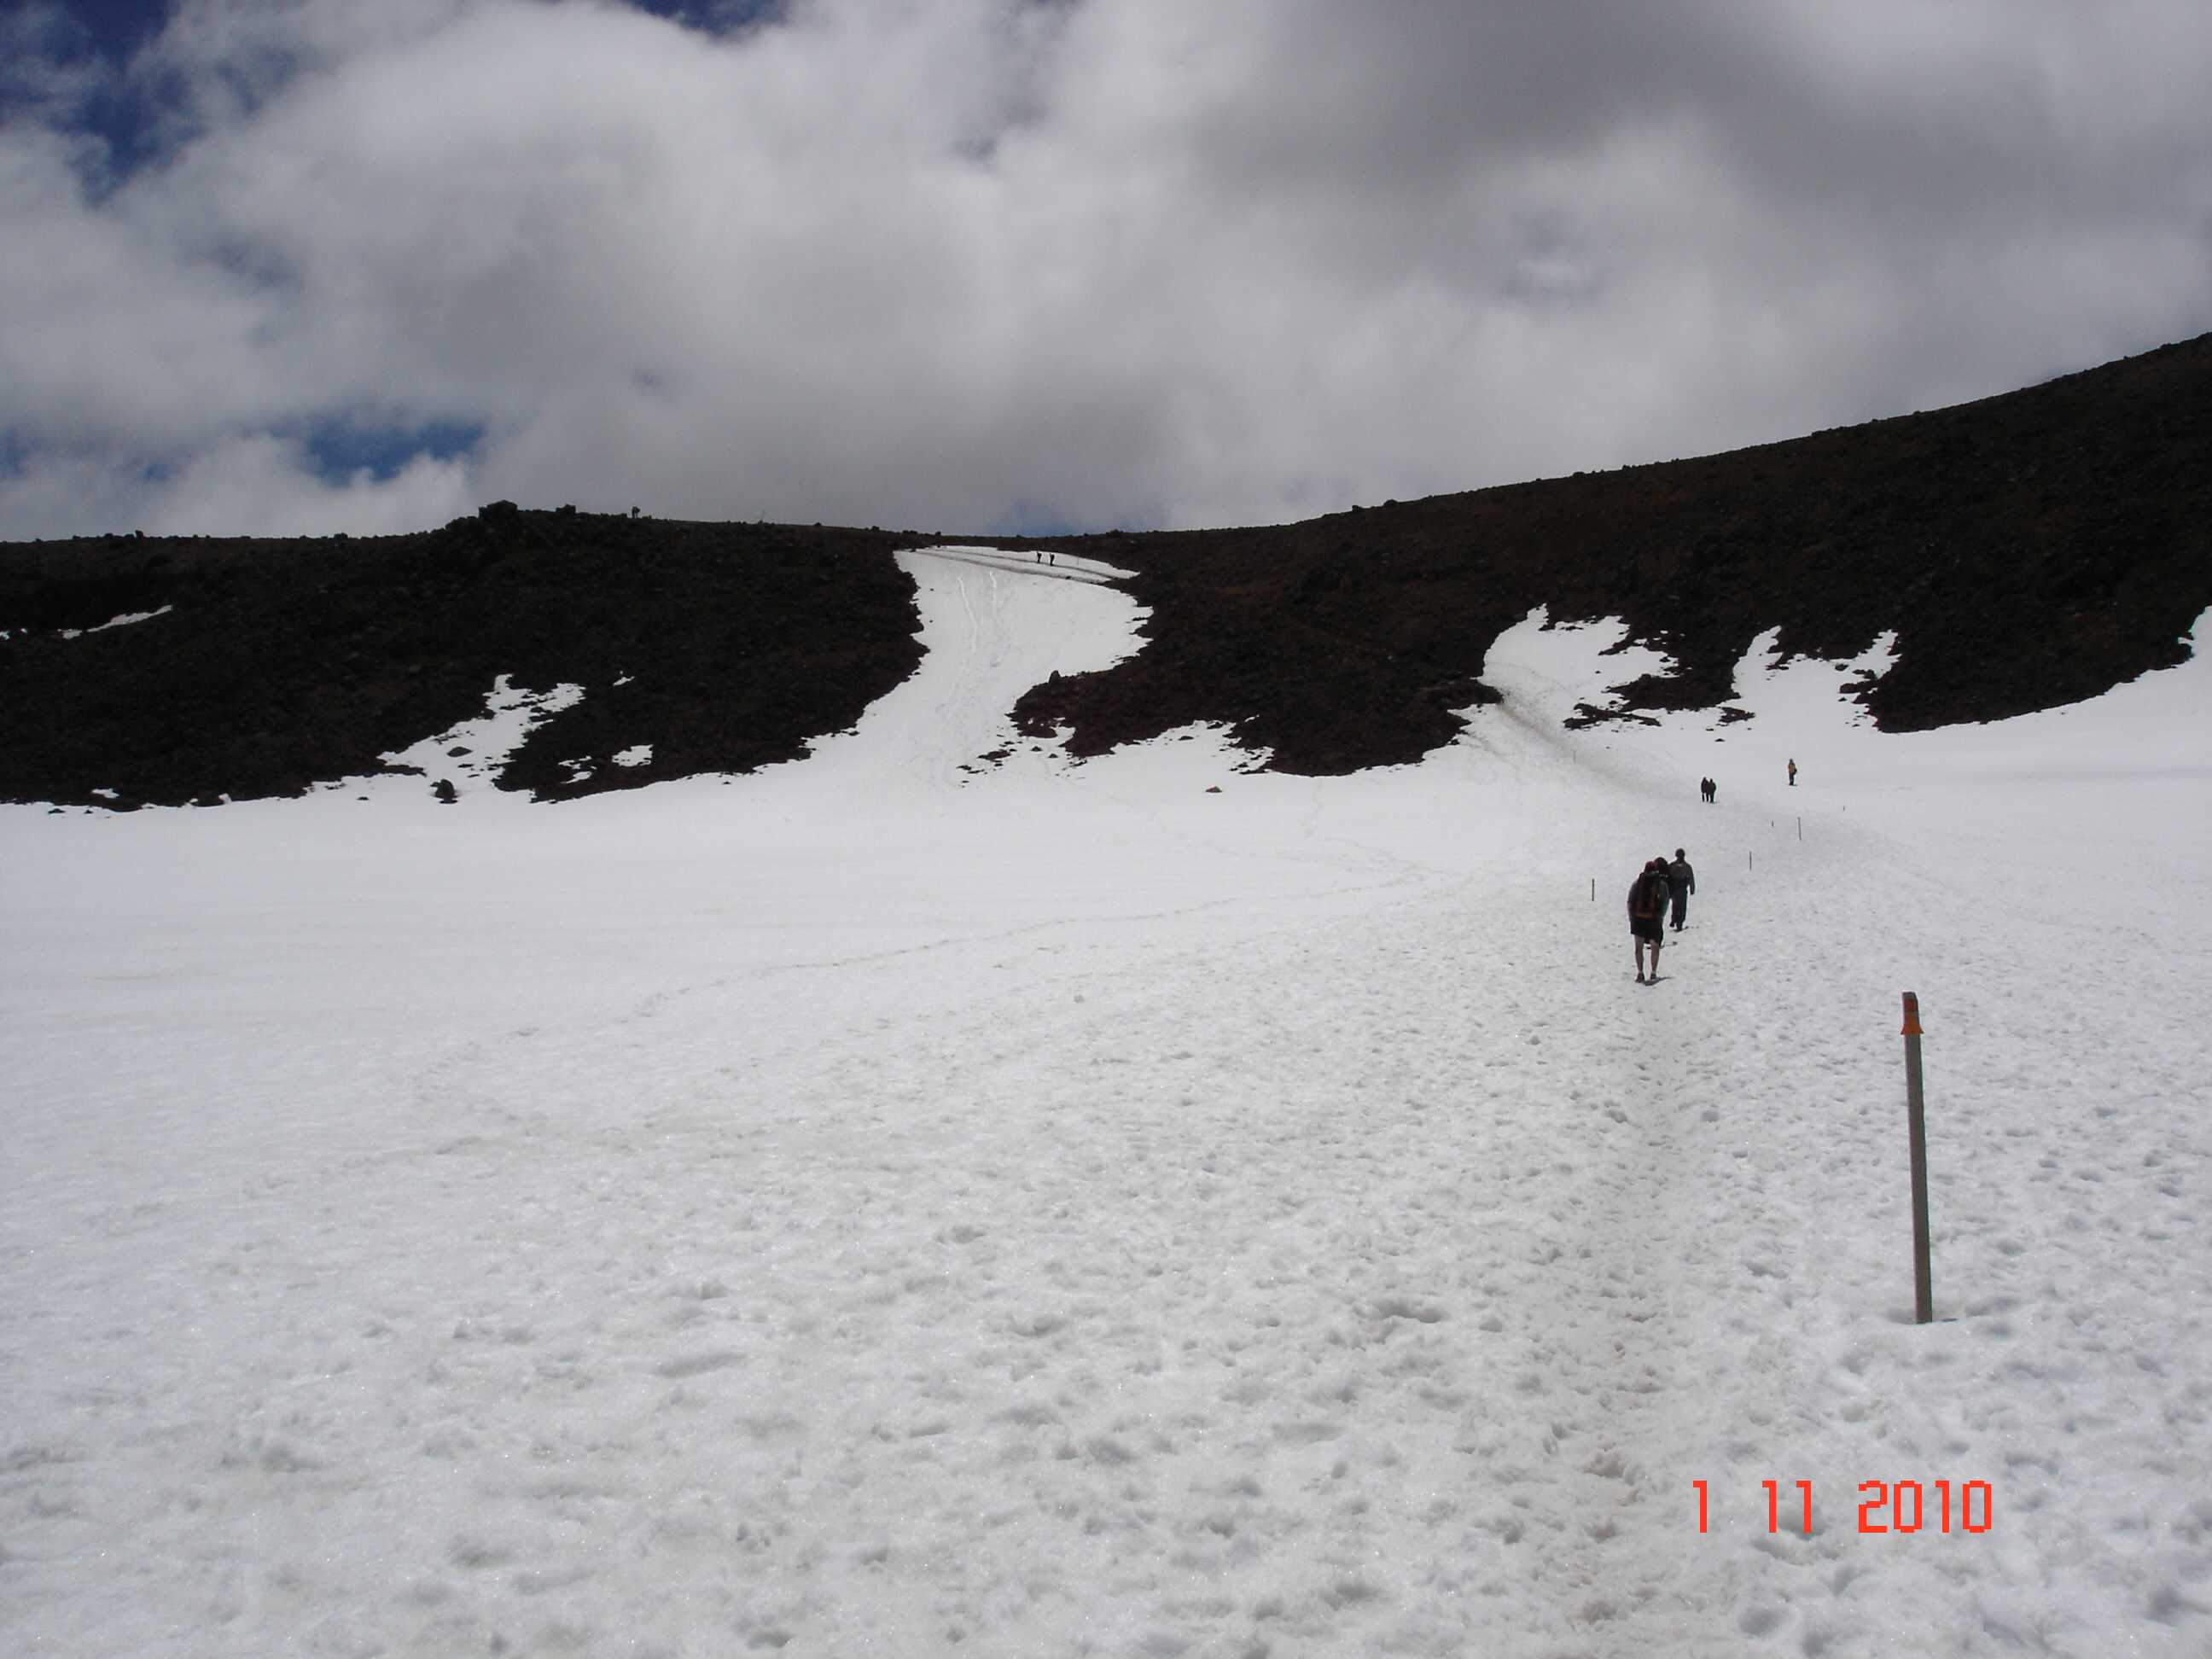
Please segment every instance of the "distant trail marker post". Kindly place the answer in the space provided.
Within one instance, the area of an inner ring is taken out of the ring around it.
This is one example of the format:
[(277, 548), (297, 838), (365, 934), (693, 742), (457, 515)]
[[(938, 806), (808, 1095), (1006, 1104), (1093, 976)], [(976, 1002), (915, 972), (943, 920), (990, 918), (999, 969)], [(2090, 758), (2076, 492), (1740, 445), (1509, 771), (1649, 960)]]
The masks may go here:
[(1903, 1033), (1905, 1039), (1914, 1241), (1914, 1260), (1917, 1323), (1926, 1324), (1933, 1320), (1923, 1094), (1921, 1053), (1922, 1029), (1916, 992), (1903, 992)]

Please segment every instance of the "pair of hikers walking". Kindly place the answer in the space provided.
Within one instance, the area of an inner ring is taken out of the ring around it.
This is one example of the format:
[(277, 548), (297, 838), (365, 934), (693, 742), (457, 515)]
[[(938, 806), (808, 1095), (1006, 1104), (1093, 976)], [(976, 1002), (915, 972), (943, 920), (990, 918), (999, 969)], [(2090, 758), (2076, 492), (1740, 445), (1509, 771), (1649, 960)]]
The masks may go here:
[[(1695, 890), (1694, 872), (1683, 848), (1677, 848), (1672, 863), (1662, 856), (1650, 859), (1630, 888), (1628, 897), (1629, 922), (1634, 946), (1638, 984), (1657, 982), (1660, 953), (1669, 920), (1674, 932), (1680, 932), (1685, 925), (1687, 901)], [(1644, 961), (1648, 947), (1650, 963), (1648, 975)]]

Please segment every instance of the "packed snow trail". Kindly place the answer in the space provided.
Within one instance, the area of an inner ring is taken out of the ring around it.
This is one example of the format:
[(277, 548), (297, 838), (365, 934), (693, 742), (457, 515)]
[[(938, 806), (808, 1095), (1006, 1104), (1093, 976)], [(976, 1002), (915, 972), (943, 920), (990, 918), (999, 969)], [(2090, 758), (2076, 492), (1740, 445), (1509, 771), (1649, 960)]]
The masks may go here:
[(943, 544), (913, 550), (905, 556), (910, 568), (916, 559), (953, 559), (1014, 574), (1090, 584), (1104, 584), (1134, 574), (1098, 561), (1072, 555), (1011, 551), (988, 547)]
[[(1991, 1547), (1955, 1535), (1881, 1553), (1832, 1512), (1811, 1544), (1764, 1537), (1758, 1482), (1810, 1478), (1831, 1506), (1900, 1455), (1820, 1411), (1836, 1319), (1817, 1308), (1832, 1228), (1803, 1226), (1793, 1201), (1864, 1202), (1869, 1182), (1804, 1158), (1816, 1121), (1849, 1098), (1838, 1054), (1734, 1050), (1698, 1010), (1727, 1008), (1758, 975), (1692, 955), (1745, 918), (1716, 894), (1657, 994), (1635, 997), (1607, 905), (1489, 887), (1337, 922), (1243, 936), (953, 945), (939, 965), (963, 993), (921, 1000), (894, 963), (835, 972), (852, 990), (896, 978), (881, 1026), (750, 1056), (757, 986), (679, 991), (589, 1030), (514, 1031), (448, 1058), (420, 1082), (447, 1139), (398, 1146), (379, 1164), (265, 1170), (206, 1260), (233, 1341), (141, 1378), (165, 1393), (221, 1383), (223, 1413), (157, 1436), (198, 1449), (150, 1516), (144, 1494), (70, 1480), (99, 1536), (135, 1512), (132, 1594), (230, 1610), (198, 1650), (367, 1606), (411, 1586), (380, 1630), (426, 1652), (490, 1635), (551, 1648), (583, 1632), (684, 1650), (714, 1631), (827, 1651), (1054, 1651), (1080, 1630), (1104, 1652), (1269, 1640), (1280, 1652), (1692, 1651), (1731, 1632), (1887, 1651), (1884, 1601)], [(1996, 1480), (2015, 1541), (2021, 1484), (1960, 1428), (1911, 1451)], [(1796, 1104), (1742, 1109), (1743, 1052), (1796, 1085)], [(1900, 1261), (1859, 1292), (1878, 1340), (1906, 1285)], [(631, 1571), (713, 1590), (649, 1609), (626, 1595)], [(97, 1447), (113, 1400), (81, 1403), (80, 1459)], [(1716, 1492), (1716, 1535), (1696, 1536), (1691, 1480)]]
[[(2064, 836), (2042, 859), (1948, 797), (1850, 777), (1841, 738), (1788, 799), (1761, 736), (1563, 734), (1555, 714), (1622, 665), (1599, 638), (1519, 633), (1494, 656), (1514, 700), (1427, 765), (1341, 781), (1252, 776), (1206, 732), (1073, 769), (1048, 744), (984, 765), (1021, 686), (1127, 647), (1133, 607), (1115, 591), (939, 558), (917, 563), (930, 662), (853, 733), (762, 775), (543, 809), (476, 797), (452, 813), (395, 798), (75, 820), (7, 813), (0, 1352), (10, 1417), (0, 1465), (0, 1633), (17, 1653), (1517, 1655), (2202, 1652), (2212, 1569), (2205, 1369), (2205, 867), (2139, 811), (2166, 782), (2105, 779), (2098, 810), (2045, 787), (2025, 797)], [(1911, 988), (1926, 1012), (1940, 1322), (1911, 1326), (1896, 993)], [(1699, 888), (1656, 988), (1633, 986), (1621, 894), (1645, 856), (1686, 843)], [(1858, 1485), (1989, 1481), (1990, 1530), (1861, 1534)], [(1721, 755), (1735, 765), (1715, 809), (1690, 784)], [(1798, 1480), (1816, 1494), (1812, 1536), (1788, 1528)]]

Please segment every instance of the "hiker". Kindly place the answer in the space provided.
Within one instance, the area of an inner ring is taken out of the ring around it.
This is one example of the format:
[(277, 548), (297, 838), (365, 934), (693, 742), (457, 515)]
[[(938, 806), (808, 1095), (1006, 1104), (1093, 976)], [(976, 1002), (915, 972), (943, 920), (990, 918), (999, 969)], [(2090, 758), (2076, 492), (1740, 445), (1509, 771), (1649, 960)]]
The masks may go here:
[(1708, 778), (1705, 781), (1705, 791), (1706, 804), (1715, 804), (1717, 800), (1717, 786), (1716, 781)]
[(1671, 925), (1673, 931), (1682, 931), (1686, 916), (1687, 897), (1695, 891), (1694, 871), (1686, 860), (1684, 849), (1677, 848), (1674, 860), (1666, 867), (1672, 902)]
[[(1628, 896), (1629, 922), (1634, 945), (1638, 984), (1656, 983), (1660, 951), (1663, 940), (1663, 920), (1670, 895), (1665, 860), (1659, 858), (1650, 859), (1631, 887)], [(1647, 980), (1644, 957), (1648, 945), (1651, 964)]]
[(1788, 781), (1790, 787), (1795, 787), (1798, 770), (1796, 763), (1792, 757), (1788, 762)]

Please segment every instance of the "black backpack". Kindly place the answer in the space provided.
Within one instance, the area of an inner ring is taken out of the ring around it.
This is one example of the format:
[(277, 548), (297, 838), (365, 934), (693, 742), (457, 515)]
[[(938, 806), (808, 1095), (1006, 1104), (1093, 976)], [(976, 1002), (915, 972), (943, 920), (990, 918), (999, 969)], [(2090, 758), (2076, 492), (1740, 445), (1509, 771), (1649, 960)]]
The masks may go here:
[(1640, 919), (1657, 916), (1665, 908), (1668, 896), (1668, 878), (1656, 871), (1645, 871), (1638, 878), (1631, 907), (1632, 915)]

